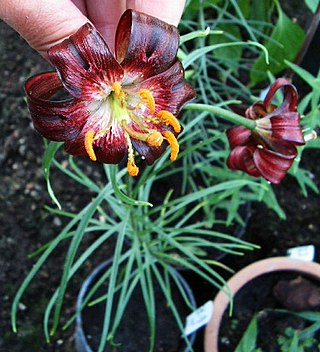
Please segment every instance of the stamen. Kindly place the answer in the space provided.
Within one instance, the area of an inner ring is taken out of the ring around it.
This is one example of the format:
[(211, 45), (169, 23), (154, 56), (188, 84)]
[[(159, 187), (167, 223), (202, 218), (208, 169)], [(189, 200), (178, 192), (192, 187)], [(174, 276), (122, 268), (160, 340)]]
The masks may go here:
[(95, 131), (91, 130), (85, 133), (85, 142), (84, 140), (85, 149), (89, 157), (92, 161), (96, 161), (97, 159), (93, 148), (94, 136), (94, 132)]
[(160, 121), (167, 125), (169, 125), (173, 128), (176, 133), (180, 133), (181, 131), (181, 127), (179, 122), (173, 114), (168, 111), (164, 110), (160, 110), (162, 111), (157, 112), (156, 117), (158, 117)]
[(146, 141), (150, 146), (157, 147), (161, 146), (163, 142), (163, 137), (160, 132), (156, 131), (154, 131), (150, 133), (146, 140)]
[(145, 89), (141, 89), (139, 92), (139, 94), (141, 98), (147, 105), (149, 109), (151, 114), (154, 114), (155, 110), (155, 101), (153, 96), (149, 90)]
[(115, 82), (112, 87), (112, 89), (114, 92), (116, 96), (119, 100), (121, 100), (125, 99), (125, 93), (124, 93), (120, 84), (121, 83)]
[(137, 176), (139, 172), (139, 168), (136, 166), (134, 158), (134, 153), (130, 137), (128, 133), (125, 133), (125, 136), (128, 147), (128, 156), (127, 169), (130, 176)]
[(179, 145), (177, 140), (173, 133), (169, 131), (165, 131), (164, 133), (163, 131), (163, 135), (167, 140), (170, 146), (171, 150), (170, 160), (175, 161), (177, 158), (179, 151)]
[(128, 159), (127, 165), (127, 169), (130, 176), (134, 176), (133, 177), (138, 175), (139, 171), (139, 169), (136, 165), (134, 159)]
[(135, 130), (129, 126), (127, 122), (124, 119), (122, 122), (122, 126), (127, 133), (130, 137), (147, 143), (151, 145), (152, 146), (159, 146), (163, 143), (163, 138), (159, 131), (153, 130), (146, 130), (146, 132), (140, 132)]

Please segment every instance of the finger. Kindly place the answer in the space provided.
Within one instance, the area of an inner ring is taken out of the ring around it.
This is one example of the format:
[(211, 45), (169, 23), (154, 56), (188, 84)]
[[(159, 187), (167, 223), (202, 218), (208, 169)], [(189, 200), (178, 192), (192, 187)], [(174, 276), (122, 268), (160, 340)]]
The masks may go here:
[(158, 18), (170, 24), (177, 26), (181, 18), (185, 3), (185, 0), (147, 0), (149, 1), (143, 0), (127, 0), (127, 8), (142, 12)]
[(88, 17), (102, 35), (106, 41), (109, 47), (113, 51), (114, 49), (114, 41), (117, 25), (122, 14), (126, 9), (125, 5), (125, 0), (86, 0)]
[(30, 0), (26, 1), (14, 0), (0, 0), (0, 17), (18, 32), (29, 44), (32, 47), (45, 57), (47, 57), (46, 53), (48, 48), (68, 37), (79, 29), (85, 23), (89, 21), (76, 6), (71, 0)]

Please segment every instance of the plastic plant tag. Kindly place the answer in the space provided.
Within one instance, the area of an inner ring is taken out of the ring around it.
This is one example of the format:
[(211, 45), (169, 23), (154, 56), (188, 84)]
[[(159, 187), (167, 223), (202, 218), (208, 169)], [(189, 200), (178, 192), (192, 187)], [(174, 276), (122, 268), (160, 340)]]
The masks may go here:
[(301, 246), (288, 249), (287, 251), (287, 255), (292, 258), (303, 260), (311, 262), (314, 260), (315, 254), (315, 249), (314, 245), (304, 245), (306, 246)]
[(189, 335), (208, 323), (211, 318), (213, 311), (213, 302), (210, 300), (200, 307), (195, 311), (189, 315), (187, 316), (186, 321), (185, 331), (185, 335)]

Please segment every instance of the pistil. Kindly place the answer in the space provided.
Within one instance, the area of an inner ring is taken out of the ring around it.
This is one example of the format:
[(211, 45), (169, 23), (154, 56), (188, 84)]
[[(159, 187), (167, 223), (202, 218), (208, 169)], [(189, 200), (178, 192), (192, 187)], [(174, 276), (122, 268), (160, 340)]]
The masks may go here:
[(139, 168), (136, 166), (134, 158), (134, 152), (129, 134), (126, 132), (125, 131), (125, 136), (128, 148), (128, 154), (127, 169), (130, 176), (137, 176), (139, 172)]
[(112, 87), (112, 89), (117, 99), (122, 103), (124, 103), (126, 95), (122, 88), (120, 83), (119, 82), (115, 82)]

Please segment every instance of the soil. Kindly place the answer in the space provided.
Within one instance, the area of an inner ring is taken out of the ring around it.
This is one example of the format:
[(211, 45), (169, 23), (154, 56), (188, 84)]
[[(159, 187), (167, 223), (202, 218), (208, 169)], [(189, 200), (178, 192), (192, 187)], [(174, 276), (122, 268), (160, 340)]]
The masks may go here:
[[(147, 313), (143, 299), (143, 295), (140, 285), (133, 292), (128, 305), (124, 313), (123, 321), (120, 324), (111, 343), (108, 343), (105, 349), (106, 352), (120, 352), (124, 350), (125, 345), (125, 352), (149, 351), (150, 341), (149, 325)], [(156, 318), (155, 325), (156, 332), (155, 339), (155, 346), (154, 350), (158, 352), (183, 352), (186, 348), (186, 344), (181, 337), (181, 333), (170, 308), (167, 304), (160, 285), (154, 280)], [(76, 340), (82, 347), (83, 341), (83, 332), (87, 342), (94, 352), (97, 350), (100, 342), (101, 333), (105, 309), (105, 302), (100, 303), (86, 308), (82, 311), (81, 317), (82, 323), (77, 326)], [(190, 312), (190, 308), (186, 304), (182, 296), (177, 287), (173, 286), (172, 297), (180, 316), (184, 320)], [(88, 293), (100, 276), (110, 265), (110, 261), (105, 263), (99, 272), (100, 275), (91, 277), (89, 286), (87, 288), (86, 293)], [(103, 284), (95, 294), (92, 300), (100, 297), (104, 295), (107, 289), (107, 284)], [(119, 294), (115, 294), (114, 301), (114, 308), (119, 304)], [(191, 289), (188, 290), (189, 299), (195, 304)], [(187, 283), (180, 277), (180, 282), (184, 287)], [(189, 336), (190, 344), (194, 339), (194, 334)], [(131, 332), (134, 331), (134, 336)]]
[[(44, 149), (42, 138), (33, 130), (24, 98), (23, 83), (29, 76), (49, 69), (48, 64), (36, 53), (13, 31), (4, 23), (0, 22), (0, 177), (0, 303), (1, 310), (0, 327), (0, 351), (22, 352), (47, 351), (74, 351), (74, 342), (73, 329), (58, 333), (49, 344), (45, 342), (42, 329), (43, 312), (55, 286), (59, 283), (62, 268), (63, 246), (45, 266), (24, 296), (19, 307), (17, 335), (11, 331), (10, 311), (13, 298), (20, 284), (32, 267), (34, 261), (28, 255), (55, 236), (63, 226), (63, 220), (44, 209), (45, 205), (53, 205), (48, 195), (41, 167), (42, 154)], [(310, 191), (308, 198), (304, 197), (296, 182), (288, 176), (281, 185), (274, 188), (280, 203), (287, 215), (287, 220), (281, 220), (262, 204), (253, 204), (251, 217), (244, 235), (245, 239), (259, 245), (262, 249), (247, 253), (242, 257), (225, 257), (222, 261), (235, 271), (256, 260), (272, 256), (285, 255), (288, 248), (306, 244), (313, 244), (316, 249), (316, 261), (320, 260), (320, 204), (318, 195)], [(75, 211), (81, 208), (91, 196), (66, 178), (53, 174), (54, 187), (64, 210)], [(81, 280), (102, 259), (107, 259), (113, 248), (104, 248), (100, 257), (88, 262), (69, 289), (63, 309), (67, 316), (73, 312), (75, 303)], [(303, 163), (312, 174), (316, 185), (320, 187), (320, 163), (315, 162), (320, 158), (320, 151), (313, 150), (305, 152)], [(194, 278), (184, 274), (193, 285), (198, 304), (204, 303), (215, 295), (215, 291)], [(202, 352), (202, 336), (200, 331), (195, 349), (198, 352)], [(94, 174), (99, 182), (99, 170), (93, 170)]]
[[(277, 340), (279, 336), (285, 337), (290, 328), (301, 331), (312, 324), (303, 319), (292, 314), (284, 314), (279, 311), (288, 308), (285, 303), (283, 297), (279, 298), (276, 294), (279, 283), (288, 283), (294, 280), (307, 280), (301, 282), (301, 291), (305, 290), (306, 282), (312, 286), (315, 291), (320, 289), (319, 283), (311, 282), (309, 278), (303, 278), (295, 273), (289, 272), (278, 272), (264, 275), (255, 279), (243, 287), (235, 296), (233, 313), (231, 317), (227, 308), (222, 320), (219, 337), (219, 350), (225, 352), (234, 352), (252, 318), (256, 316), (258, 320), (258, 332), (256, 344), (263, 352), (281, 352), (280, 346)], [(307, 297), (299, 297), (301, 306), (291, 304), (290, 311), (297, 312), (304, 310), (311, 310), (315, 311), (319, 306), (318, 304), (312, 307), (308, 305)], [(318, 351), (318, 342), (315, 346), (307, 349), (306, 352), (314, 352)], [(296, 293), (287, 287), (286, 292), (287, 295), (292, 295)], [(320, 339), (320, 331), (314, 335), (315, 339)], [(295, 290), (299, 290), (296, 284)]]

